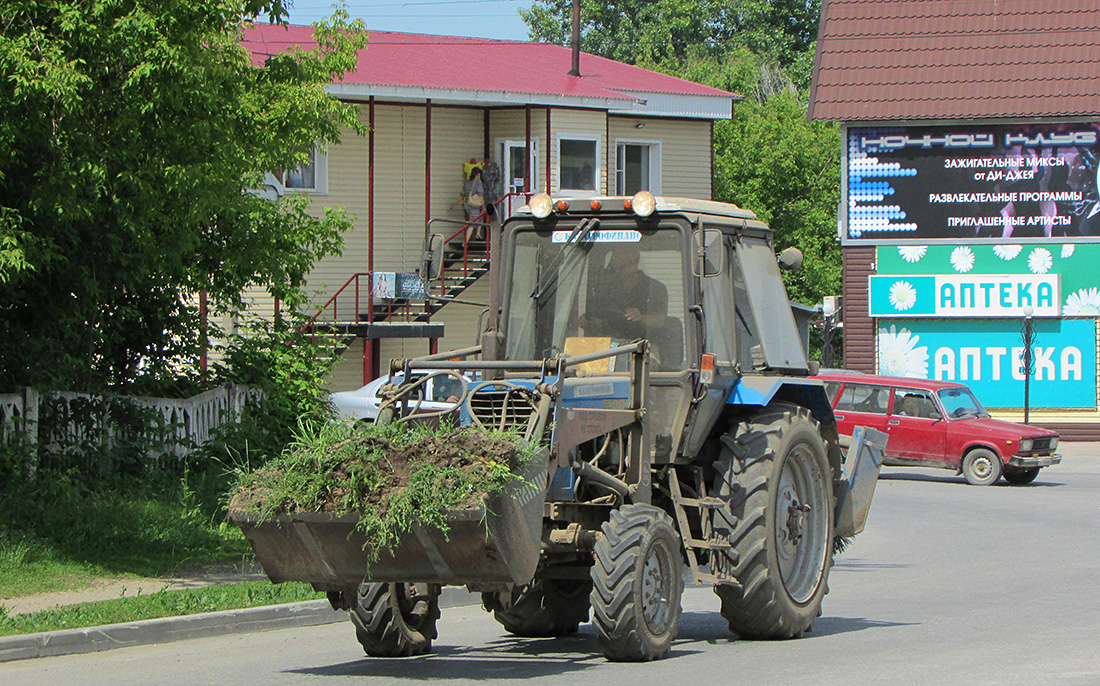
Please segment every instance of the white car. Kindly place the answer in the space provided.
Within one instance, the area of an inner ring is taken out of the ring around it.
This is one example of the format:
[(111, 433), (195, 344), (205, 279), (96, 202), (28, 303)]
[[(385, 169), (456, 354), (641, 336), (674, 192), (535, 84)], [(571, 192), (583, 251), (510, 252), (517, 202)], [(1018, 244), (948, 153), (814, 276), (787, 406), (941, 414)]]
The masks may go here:
[[(379, 395), (380, 389), (392, 380), (387, 374), (356, 390), (333, 393), (329, 396), (329, 400), (335, 411), (337, 418), (374, 422), (377, 417), (382, 399)], [(462, 390), (460, 381), (453, 376), (441, 375), (428, 380), (425, 384), (427, 393), (424, 401), (420, 403), (418, 412), (423, 413), (449, 410), (454, 407)], [(403, 378), (403, 374), (396, 374), (393, 383), (400, 384)], [(464, 377), (468, 383), (472, 383), (469, 378)]]

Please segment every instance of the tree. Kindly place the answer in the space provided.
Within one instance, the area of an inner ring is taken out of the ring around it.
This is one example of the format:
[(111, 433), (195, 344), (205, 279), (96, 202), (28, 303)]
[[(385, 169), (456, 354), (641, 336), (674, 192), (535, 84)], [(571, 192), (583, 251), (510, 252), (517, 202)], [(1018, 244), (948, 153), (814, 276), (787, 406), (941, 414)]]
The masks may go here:
[[(745, 47), (780, 64), (789, 64), (811, 48), (816, 37), (820, 0), (606, 0), (602, 2), (581, 0), (582, 50), (628, 63), (652, 66), (683, 59), (693, 52), (716, 56), (738, 47)], [(530, 9), (520, 10), (533, 40), (568, 45), (572, 34), (572, 0), (537, 0)]]
[(753, 210), (775, 230), (777, 251), (790, 246), (798, 247), (805, 255), (804, 266), (796, 272), (784, 274), (792, 299), (807, 303), (819, 302), (823, 296), (839, 292), (841, 255), (835, 228), (840, 192), (840, 131), (835, 123), (806, 121), (806, 90), (798, 88), (783, 70), (742, 48), (721, 59), (701, 59), (688, 62), (681, 76), (746, 95), (745, 99), (734, 106), (732, 120), (716, 122), (714, 129), (715, 197)]
[[(801, 271), (784, 274), (792, 298), (810, 304), (838, 291), (840, 283), (840, 249), (835, 235), (840, 176), (840, 135), (836, 124), (806, 121), (806, 108), (820, 0), (610, 0), (604, 3), (582, 2), (582, 47), (586, 50), (743, 95), (745, 99), (734, 106), (732, 120), (716, 122), (714, 130), (715, 198), (752, 209), (775, 230), (777, 248), (800, 247), (806, 258)], [(571, 36), (571, 0), (539, 0), (528, 12), (521, 11), (535, 39), (565, 44)]]
[(342, 130), (360, 131), (353, 109), (326, 94), (323, 88), (352, 67), (366, 37), (343, 11), (317, 27), (318, 50), (280, 53), (255, 66), (239, 43), (241, 21), (265, 10), (275, 19), (286, 13), (280, 0), (6, 0), (0, 9), (0, 333), (0, 387), (39, 385), (80, 389), (126, 386), (141, 377), (193, 360), (199, 347), (197, 293), (206, 292), (213, 309), (237, 307), (244, 287), (259, 286), (291, 305), (301, 301), (304, 276), (316, 258), (337, 252), (348, 220), (336, 211), (319, 218), (309, 215), (305, 198), (290, 197), (274, 203), (248, 191), (260, 186), (264, 171), (302, 164), (317, 141), (336, 142)]

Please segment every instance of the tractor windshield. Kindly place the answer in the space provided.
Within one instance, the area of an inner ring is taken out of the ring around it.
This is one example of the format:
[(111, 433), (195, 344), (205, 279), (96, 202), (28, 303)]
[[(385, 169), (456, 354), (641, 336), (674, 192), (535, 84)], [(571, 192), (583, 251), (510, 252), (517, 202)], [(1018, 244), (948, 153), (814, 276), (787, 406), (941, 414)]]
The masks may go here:
[(516, 232), (510, 299), (506, 306), (507, 328), (506, 358), (511, 359), (544, 359), (563, 353), (577, 355), (606, 349), (643, 338), (652, 342), (651, 357), (654, 370), (678, 370), (684, 367), (684, 257), (683, 234), (677, 229), (646, 231), (604, 227), (589, 231), (580, 242), (566, 243), (570, 230)]

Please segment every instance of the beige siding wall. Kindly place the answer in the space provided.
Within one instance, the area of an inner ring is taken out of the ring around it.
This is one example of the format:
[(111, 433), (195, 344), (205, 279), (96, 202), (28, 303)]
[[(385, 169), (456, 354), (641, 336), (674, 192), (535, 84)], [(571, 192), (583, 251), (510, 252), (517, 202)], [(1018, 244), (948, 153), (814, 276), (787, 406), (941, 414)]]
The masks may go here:
[[(454, 219), (464, 219), (464, 214), (461, 206), (450, 208), (460, 198), (464, 180), (463, 164), (473, 158), (481, 162), (484, 156), (484, 111), (480, 109), (434, 107), (432, 111), (432, 121), (431, 218), (444, 217)], [(432, 233), (443, 233), (448, 236), (459, 229), (462, 225), (447, 223), (440, 223), (432, 228)], [(422, 244), (418, 241), (414, 246), (418, 255)], [(423, 207), (421, 203), (421, 218), (423, 215)]]
[[(663, 194), (711, 198), (711, 142), (709, 122), (610, 117), (601, 111), (549, 109), (552, 136), (546, 137), (548, 109), (530, 109), (530, 135), (536, 147), (535, 191), (558, 191), (558, 140), (560, 136), (592, 137), (599, 141), (600, 191), (614, 192), (615, 140), (660, 142)], [(379, 271), (413, 271), (418, 267), (425, 225), (426, 106), (375, 104), (375, 269)], [(355, 273), (368, 271), (368, 188), (370, 156), (368, 138), (346, 132), (341, 143), (327, 149), (328, 193), (315, 195), (313, 209), (318, 215), (327, 207), (344, 207), (355, 226), (345, 236), (344, 254), (319, 261), (306, 284), (319, 306)], [(461, 207), (451, 208), (462, 190), (462, 162), (484, 157), (484, 109), (439, 107), (432, 108), (432, 140), (430, 217), (463, 218)], [(433, 318), (445, 324), (446, 336), (439, 343), (440, 351), (474, 345), (481, 307), (449, 305)], [(527, 132), (526, 113), (522, 107), (489, 111), (489, 141), (496, 158), (501, 140), (524, 141)], [(357, 388), (362, 382), (362, 341), (356, 341), (343, 357), (331, 379), (331, 391)], [(384, 369), (390, 358), (419, 356), (428, 353), (428, 340), (384, 340), (380, 360)], [(275, 307), (271, 296), (255, 289), (245, 294), (255, 314), (270, 319)], [(465, 292), (464, 299), (487, 303), (489, 298), (487, 277)], [(458, 224), (433, 227), (433, 231), (449, 234), (458, 228)], [(368, 105), (360, 107), (360, 122), (368, 124)]]
[[(661, 146), (662, 195), (712, 199), (712, 144), (710, 123), (706, 121), (666, 120), (651, 118), (617, 117), (611, 116), (610, 125), (611, 149), (608, 156), (608, 167), (613, 174), (615, 167), (614, 148), (616, 140), (659, 142)], [(640, 122), (646, 125), (641, 129), (635, 128)], [(614, 177), (609, 190), (614, 191)]]

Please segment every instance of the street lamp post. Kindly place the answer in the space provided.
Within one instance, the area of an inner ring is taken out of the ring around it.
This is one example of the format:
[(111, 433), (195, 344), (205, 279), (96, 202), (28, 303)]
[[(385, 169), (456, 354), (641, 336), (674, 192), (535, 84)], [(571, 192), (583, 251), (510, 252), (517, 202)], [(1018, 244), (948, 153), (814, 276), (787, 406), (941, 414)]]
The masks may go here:
[(1033, 352), (1034, 334), (1032, 317), (1034, 310), (1029, 304), (1023, 308), (1024, 320), (1023, 325), (1022, 340), (1024, 348), (1023, 355), (1024, 390), (1024, 423), (1029, 424), (1029, 390), (1033, 364)]
[(835, 319), (838, 314), (838, 307), (837, 298), (832, 296), (823, 298), (822, 307), (822, 313), (824, 317), (822, 332), (822, 365), (826, 368), (830, 368), (834, 366), (834, 353), (832, 344), (832, 340), (836, 329), (835, 323)]

